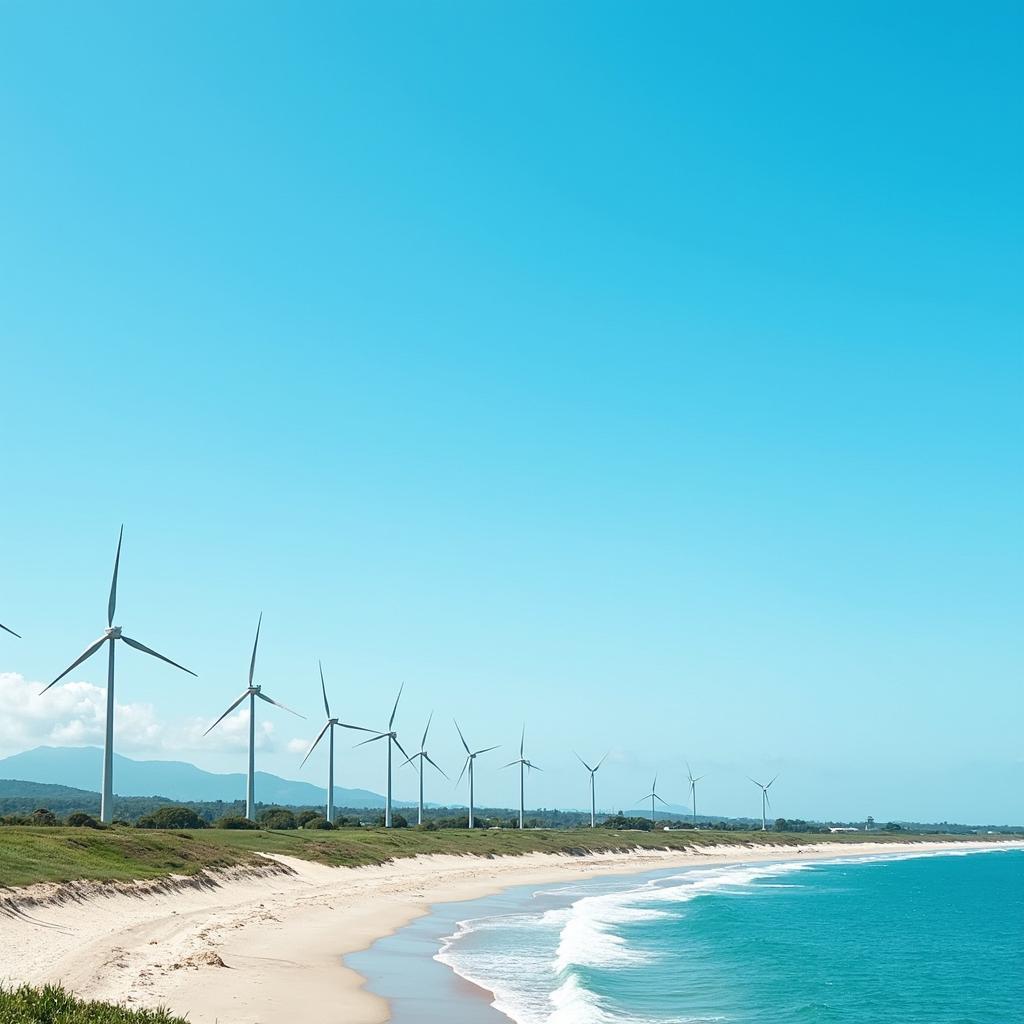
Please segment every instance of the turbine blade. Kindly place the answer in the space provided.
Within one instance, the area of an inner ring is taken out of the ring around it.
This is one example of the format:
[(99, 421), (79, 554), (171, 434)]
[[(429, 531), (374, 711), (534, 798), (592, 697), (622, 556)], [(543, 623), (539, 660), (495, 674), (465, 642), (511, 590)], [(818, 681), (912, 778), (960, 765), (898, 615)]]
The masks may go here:
[(117, 547), (110, 591), (108, 602), (108, 627), (112, 626), (116, 605), (116, 597), (117, 581), (119, 569), (119, 560), (123, 534), (123, 523), (120, 529)]
[(392, 736), (393, 741), (398, 748), (404, 756), (408, 757), (409, 756), (402, 746), (400, 742), (397, 738), (397, 736)]
[(749, 781), (750, 781), (760, 788), (765, 788), (758, 781), (749, 776), (748, 777)]
[(526, 762), (528, 768), (532, 770), (543, 771), (543, 769), (529, 761)]
[(604, 755), (598, 763), (594, 770), (596, 772), (604, 762), (610, 754), (610, 751)]
[(778, 773), (767, 785), (765, 788), (770, 788), (771, 786), (778, 777)]
[(368, 728), (341, 722), (337, 722), (338, 726), (346, 729), (376, 733), (379, 735), (384, 735), (383, 733), (379, 733), (378, 730)]
[(482, 754), (499, 748), (501, 745), (495, 745), (495, 746), (484, 748), (475, 752), (473, 756), (477, 756)]
[(322, 668), (322, 662), (318, 662), (322, 686), (322, 690), (324, 705), (327, 719), (331, 717)]
[(262, 612), (260, 612), (251, 659), (249, 673), (249, 685), (251, 688), (253, 684), (254, 670), (262, 617)]
[(427, 762), (428, 762), (437, 770), (447, 779), (449, 778), (440, 766), (435, 763), (425, 752), (423, 756)]
[(524, 763), (519, 760), (515, 760), (517, 761), (510, 762), (500, 767), (502, 769), (509, 767), (522, 763)]
[(582, 759), (578, 753), (574, 751), (575, 755), (580, 762), (585, 768), (588, 772), (592, 772), (596, 770), (592, 768)]
[[(378, 734), (356, 744), (355, 747), (365, 745), (379, 740), (388, 737), (389, 733), (378, 733)], [(370, 729), (365, 731), (371, 731)]]
[(182, 670), (191, 675), (197, 678), (197, 674), (177, 663), (140, 643), (122, 634), (120, 639), (133, 648), (139, 650)]
[(456, 788), (460, 784), (463, 777), (469, 764), (471, 759), (471, 755), (469, 755), (464, 763), (462, 770), (456, 782)]
[(208, 734), (225, 718), (239, 706), (249, 695), (250, 691), (246, 690), (241, 696), (237, 698), (219, 718), (204, 732), (204, 736)]
[(525, 723), (524, 723), (521, 736), (520, 757), (523, 758), (524, 756), (525, 730)]
[(455, 724), (461, 741), (468, 755), (470, 754), (470, 750), (460, 729), (456, 720), (453, 719), (454, 724)]
[(416, 758), (424, 756), (422, 752), (417, 752), (419, 753), (414, 754), (401, 764), (399, 767), (403, 767), (408, 764), (412, 763)]
[(397, 709), (404, 687), (404, 681), (400, 687), (389, 721), (389, 730), (393, 729), (393, 724)]
[(300, 765), (300, 769), (302, 768), (313, 752), (317, 745), (329, 729), (331, 724), (329, 720), (316, 738), (310, 748)]
[(663, 805), (667, 807), (669, 806), (666, 801), (656, 794), (653, 794), (654, 798), (663, 804)]
[(21, 636), (8, 627), (0, 623), (0, 629), (4, 630), (17, 638), (21, 638)]
[(67, 668), (40, 692), (40, 696), (85, 661), (93, 654), (107, 641), (108, 637), (105, 635), (92, 644)]
[(421, 750), (425, 749), (426, 741), (433, 715), (433, 711), (431, 711), (424, 732), (423, 737), (421, 741)]
[(305, 719), (305, 716), (297, 712), (283, 704), (271, 698), (262, 692), (258, 692), (256, 696), (263, 700), (291, 713), (296, 716)]

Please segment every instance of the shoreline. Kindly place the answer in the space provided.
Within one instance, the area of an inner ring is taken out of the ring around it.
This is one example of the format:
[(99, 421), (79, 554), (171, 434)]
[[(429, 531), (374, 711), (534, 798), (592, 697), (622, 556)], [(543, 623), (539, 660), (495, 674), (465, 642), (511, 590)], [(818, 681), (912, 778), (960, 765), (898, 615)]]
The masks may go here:
[(0, 917), (0, 944), (5, 950), (0, 979), (4, 984), (60, 982), (82, 997), (122, 1003), (135, 1008), (165, 1006), (196, 1024), (273, 1024), (292, 1021), (385, 1024), (390, 1016), (388, 1001), (364, 988), (366, 980), (343, 960), (429, 913), (433, 906), (491, 896), (511, 887), (548, 884), (593, 876), (636, 875), (664, 868), (763, 861), (797, 861), (922, 852), (975, 851), (1024, 848), (1022, 840), (859, 843), (820, 843), (802, 846), (726, 846), (578, 856), (534, 854), (494, 858), (434, 855), (397, 860), (380, 867), (337, 868), (291, 858), (270, 857), (287, 870), (218, 879), (209, 885), (183, 884), (141, 894), (123, 886), (114, 892), (78, 893), (74, 902), (44, 902), (44, 887), (5, 891), (6, 913)]

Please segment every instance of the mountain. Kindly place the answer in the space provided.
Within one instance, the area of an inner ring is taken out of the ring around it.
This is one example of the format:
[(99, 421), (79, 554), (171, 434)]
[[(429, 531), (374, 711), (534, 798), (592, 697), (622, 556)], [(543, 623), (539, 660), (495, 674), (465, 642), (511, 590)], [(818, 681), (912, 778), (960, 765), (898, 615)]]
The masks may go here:
[[(119, 796), (162, 796), (173, 800), (228, 801), (244, 798), (246, 782), (243, 773), (211, 773), (185, 762), (171, 761), (138, 761), (114, 754), (114, 791)], [(38, 747), (0, 760), (0, 778), (75, 787), (99, 787), (102, 769), (102, 750), (94, 747)], [(289, 780), (264, 772), (255, 772), (256, 797), (260, 803), (300, 806), (316, 806), (325, 803), (327, 790), (306, 782)], [(362, 808), (383, 807), (384, 798), (373, 792), (335, 786), (335, 805), (343, 807)]]

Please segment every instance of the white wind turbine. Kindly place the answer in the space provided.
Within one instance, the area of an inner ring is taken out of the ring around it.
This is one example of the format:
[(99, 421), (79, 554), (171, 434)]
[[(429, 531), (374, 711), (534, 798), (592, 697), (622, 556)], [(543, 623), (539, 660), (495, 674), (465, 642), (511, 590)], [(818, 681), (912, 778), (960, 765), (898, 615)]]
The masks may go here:
[(255, 820), (254, 780), (255, 712), (255, 699), (258, 698), (302, 718), (306, 717), (264, 694), (260, 684), (253, 684), (255, 663), (262, 617), (260, 613), (250, 664), (247, 688), (205, 732), (204, 736), (209, 734), (222, 721), (248, 698), (249, 704), (249, 736), (246, 804), (246, 819)]
[(766, 831), (766, 811), (770, 804), (770, 800), (768, 796), (768, 791), (774, 782), (778, 778), (778, 774), (766, 786), (760, 783), (748, 776), (748, 779), (761, 789), (762, 793), (762, 831)]
[(423, 824), (424, 796), (424, 787), (425, 763), (429, 763), (447, 779), (447, 775), (433, 760), (429, 755), (425, 746), (433, 712), (431, 712), (421, 742), (420, 750), (407, 759), (403, 764), (410, 764), (419, 759), (419, 798), (417, 824)]
[(592, 767), (580, 757), (580, 755), (574, 751), (575, 755), (590, 774), (591, 812), (591, 828), (596, 828), (596, 808), (595, 785), (595, 779), (596, 773), (608, 756), (607, 752), (601, 759), (596, 766)]
[(695, 790), (696, 783), (702, 780), (705, 776), (694, 777), (687, 761), (686, 763), (691, 799), (692, 824), (696, 827), (696, 813)]
[(393, 727), (399, 701), (404, 687), (404, 682), (400, 687), (388, 724), (388, 730), (377, 734), (355, 746), (360, 746), (386, 738), (388, 751), (387, 758), (387, 785), (385, 815), (385, 828), (392, 828), (392, 743), (396, 746), (408, 760), (409, 756), (398, 740), (397, 733)]
[(474, 774), (473, 770), (476, 757), (484, 753), (497, 749), (499, 745), (494, 746), (475, 751), (471, 751), (462, 734), (457, 722), (454, 721), (461, 741), (467, 753), (467, 757), (456, 783), (457, 787), (468, 768), (469, 776), (469, 806), (468, 825), (469, 829), (473, 829), (475, 825), (474, 810)]
[(15, 632), (11, 629), (0, 623), (0, 628), (10, 634), (20, 639), (20, 635)]
[(361, 731), (377, 732), (374, 730), (344, 723), (331, 715), (327, 696), (322, 667), (322, 663), (318, 662), (320, 674), (325, 712), (327, 716), (326, 723), (320, 733), (315, 740), (300, 765), (300, 770), (305, 764), (324, 735), (329, 732), (329, 758), (326, 815), (328, 821), (334, 824), (334, 728), (337, 727)]
[(123, 634), (122, 627), (112, 625), (116, 604), (116, 593), (123, 528), (123, 524), (119, 535), (111, 586), (108, 601), (108, 627), (100, 638), (94, 642), (66, 669), (40, 692), (44, 693), (99, 650), (104, 644), (108, 644), (108, 677), (106, 701), (106, 715), (100, 817), (102, 823), (112, 822), (113, 806), (113, 785), (112, 781), (115, 654), (115, 641), (120, 640), (135, 649), (150, 655), (194, 676), (195, 673)]
[(655, 799), (667, 807), (668, 805), (656, 792), (657, 774), (652, 784), (652, 791), (648, 794), (640, 799), (644, 800), (651, 799), (651, 815), (652, 829), (656, 828), (655, 817)]
[(521, 739), (520, 758), (508, 763), (501, 767), (505, 768), (517, 765), (520, 767), (520, 791), (519, 814), (519, 828), (521, 831), (524, 827), (524, 782), (526, 769), (543, 770), (524, 757), (525, 729), (524, 725)]

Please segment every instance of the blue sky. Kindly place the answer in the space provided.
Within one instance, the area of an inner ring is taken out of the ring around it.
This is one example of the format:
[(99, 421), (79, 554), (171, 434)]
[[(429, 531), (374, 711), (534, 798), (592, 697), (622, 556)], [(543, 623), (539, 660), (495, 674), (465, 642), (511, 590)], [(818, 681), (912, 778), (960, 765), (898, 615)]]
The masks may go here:
[[(587, 786), (569, 751), (611, 755), (601, 803), (628, 807), (660, 770), (665, 797), (684, 803), (683, 757), (707, 773), (705, 809), (753, 815), (760, 803), (745, 775), (775, 774), (779, 814), (1022, 821), (1022, 385), (1021, 14), (1011, 5), (871, 4), (824, 10), (817, 5), (515, 4), (99, 5), (10, 3), (1, 12), (0, 414), (4, 427), (0, 618), (25, 636), (0, 641), (8, 688), (53, 677), (102, 627), (117, 525), (126, 522), (119, 616), (127, 631), (201, 673), (198, 682), (128, 653), (120, 659), (121, 752), (242, 769), (241, 734), (196, 738), (243, 687), (256, 615), (265, 612), (260, 678), (312, 721), (271, 714), (258, 766), (296, 778), (299, 746), (319, 725), (315, 659), (322, 657), (336, 707), (353, 722), (383, 725), (400, 681), (408, 688), (399, 727), (412, 740), (436, 707), (436, 757), (457, 773), (455, 711), (473, 743), (514, 746), (524, 717), (537, 763), (531, 803), (579, 807)], [(91, 689), (45, 709), (24, 699), (0, 736), (0, 751), (95, 736)], [(381, 789), (381, 756), (340, 750), (343, 783)], [(480, 775), (482, 801), (512, 803), (513, 773)], [(72, 678), (102, 685), (99, 660)], [(319, 782), (317, 754), (302, 776)]]

